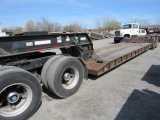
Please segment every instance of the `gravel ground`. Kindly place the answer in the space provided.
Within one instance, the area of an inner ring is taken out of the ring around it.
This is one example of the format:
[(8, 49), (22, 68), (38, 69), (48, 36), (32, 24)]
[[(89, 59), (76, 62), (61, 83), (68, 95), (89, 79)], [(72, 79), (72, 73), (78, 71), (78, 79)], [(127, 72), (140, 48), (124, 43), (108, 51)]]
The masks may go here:
[[(42, 99), (42, 103), (38, 111), (28, 120), (88, 120), (86, 119), (95, 120), (136, 120), (159, 120), (160, 118), (160, 58), (160, 42), (159, 47), (153, 50), (150, 50), (120, 66), (103, 75), (99, 77), (92, 76), (90, 75), (88, 80), (84, 80), (78, 92), (74, 95), (66, 99), (60, 99), (50, 93), (44, 89)], [(105, 40), (94, 41), (94, 48), (96, 49), (101, 47), (113, 45), (113, 39), (103, 39)]]

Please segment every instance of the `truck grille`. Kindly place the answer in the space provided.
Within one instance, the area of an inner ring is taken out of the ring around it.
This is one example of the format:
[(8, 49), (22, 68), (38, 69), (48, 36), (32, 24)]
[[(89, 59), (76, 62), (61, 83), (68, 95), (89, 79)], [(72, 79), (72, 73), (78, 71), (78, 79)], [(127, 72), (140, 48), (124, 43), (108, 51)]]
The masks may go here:
[(120, 36), (120, 31), (115, 31), (115, 36)]

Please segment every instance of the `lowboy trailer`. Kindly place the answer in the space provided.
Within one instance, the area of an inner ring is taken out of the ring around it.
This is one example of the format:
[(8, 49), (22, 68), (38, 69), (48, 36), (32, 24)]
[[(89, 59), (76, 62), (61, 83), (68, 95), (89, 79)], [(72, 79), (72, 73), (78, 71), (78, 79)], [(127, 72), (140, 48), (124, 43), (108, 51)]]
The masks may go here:
[[(50, 91), (54, 94), (62, 98), (66, 98), (72, 95), (77, 92), (84, 78), (87, 80), (88, 74), (100, 75), (139, 55), (143, 53), (151, 48), (154, 49), (157, 45), (157, 40), (153, 37), (136, 37), (129, 39), (124, 39), (122, 43), (113, 45), (113, 46), (101, 48), (96, 50), (93, 49), (93, 45), (91, 40), (86, 33), (79, 33), (65, 34), (61, 34), (47, 35), (36, 35), (5, 37), (0, 37), (0, 120), (24, 120), (29, 118), (37, 110), (39, 106), (41, 101), (42, 91), (41, 84)], [(57, 49), (57, 48), (61, 50), (62, 54), (57, 54), (54, 52), (47, 50)]]

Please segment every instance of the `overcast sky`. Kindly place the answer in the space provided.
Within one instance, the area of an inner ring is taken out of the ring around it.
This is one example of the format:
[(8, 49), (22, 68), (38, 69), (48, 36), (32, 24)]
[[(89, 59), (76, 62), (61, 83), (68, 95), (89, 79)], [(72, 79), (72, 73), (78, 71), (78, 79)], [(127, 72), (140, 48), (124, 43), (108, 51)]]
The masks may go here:
[(91, 28), (95, 27), (95, 19), (99, 17), (107, 16), (112, 17), (118, 20), (123, 23), (130, 22), (135, 19), (145, 19), (149, 21), (153, 24), (157, 23), (158, 19), (160, 22), (160, 0), (0, 0), (0, 21), (2, 28), (7, 27), (20, 26), (24, 27), (27, 20), (31, 19), (35, 21), (37, 21), (44, 17), (49, 20), (61, 23), (63, 25), (76, 21), (82, 22), (85, 27)]

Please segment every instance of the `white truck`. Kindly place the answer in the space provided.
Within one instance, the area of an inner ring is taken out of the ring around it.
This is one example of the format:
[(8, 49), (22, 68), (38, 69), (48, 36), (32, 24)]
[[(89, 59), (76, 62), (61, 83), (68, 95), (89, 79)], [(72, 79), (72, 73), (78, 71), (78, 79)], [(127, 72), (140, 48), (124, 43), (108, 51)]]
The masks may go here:
[(141, 29), (139, 28), (139, 24), (137, 23), (128, 23), (124, 25), (123, 28), (115, 31), (114, 41), (115, 43), (119, 43), (123, 38), (129, 38), (134, 36), (138, 36), (147, 35), (147, 33), (145, 29)]

